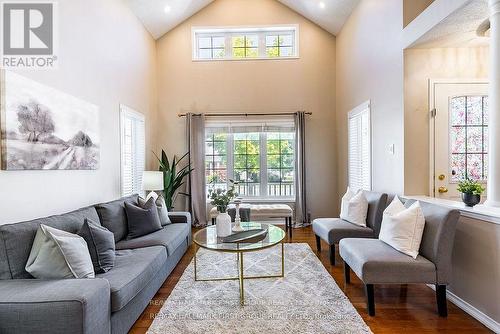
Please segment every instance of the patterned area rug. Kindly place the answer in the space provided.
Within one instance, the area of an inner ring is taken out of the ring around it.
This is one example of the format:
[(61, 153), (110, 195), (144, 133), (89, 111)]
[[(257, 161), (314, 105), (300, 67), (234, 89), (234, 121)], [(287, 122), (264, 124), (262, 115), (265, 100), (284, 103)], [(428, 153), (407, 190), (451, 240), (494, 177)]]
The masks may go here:
[[(156, 334), (193, 333), (250, 333), (268, 334), (281, 333), (372, 333), (364, 321), (307, 244), (285, 244), (285, 278), (276, 278), (245, 280), (245, 306), (239, 306), (239, 281), (194, 282), (194, 262), (189, 265), (149, 329), (148, 333)], [(198, 252), (198, 278), (237, 276), (236, 255), (213, 252), (202, 249)], [(281, 263), (281, 246), (244, 255), (245, 275), (271, 275), (280, 273)]]

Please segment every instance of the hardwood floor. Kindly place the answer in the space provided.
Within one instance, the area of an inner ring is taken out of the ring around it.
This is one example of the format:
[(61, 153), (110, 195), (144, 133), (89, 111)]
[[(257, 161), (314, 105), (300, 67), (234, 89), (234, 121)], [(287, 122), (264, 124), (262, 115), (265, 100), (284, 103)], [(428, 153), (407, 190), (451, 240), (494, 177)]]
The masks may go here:
[[(327, 245), (323, 244), (322, 251), (319, 257), (325, 267), (330, 273), (337, 283), (344, 291), (357, 310), (374, 333), (492, 333), (487, 328), (454, 305), (448, 302), (448, 318), (442, 318), (437, 315), (435, 296), (434, 291), (424, 285), (379, 285), (375, 287), (376, 317), (368, 316), (366, 309), (364, 289), (362, 284), (355, 274), (351, 272), (351, 284), (344, 288), (343, 279), (343, 263), (337, 252), (337, 265), (333, 268), (329, 262)], [(130, 332), (134, 334), (145, 333), (178, 281), (185, 269), (191, 261), (193, 256), (193, 247), (191, 247), (155, 296), (141, 316), (134, 325)], [(312, 249), (316, 252), (315, 238), (311, 228), (294, 229), (292, 243), (308, 243)]]

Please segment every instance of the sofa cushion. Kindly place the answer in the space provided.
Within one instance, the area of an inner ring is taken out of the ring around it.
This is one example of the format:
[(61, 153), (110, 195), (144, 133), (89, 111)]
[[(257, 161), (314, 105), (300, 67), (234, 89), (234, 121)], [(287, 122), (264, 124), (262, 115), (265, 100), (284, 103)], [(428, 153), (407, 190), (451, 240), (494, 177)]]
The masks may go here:
[(145, 206), (140, 206), (140, 202), (136, 205), (126, 202), (125, 203), (125, 209), (127, 217), (128, 228), (128, 232), (127, 239), (131, 239), (143, 236), (152, 233), (161, 229), (162, 227), (159, 216), (157, 207), (153, 198), (151, 198), (143, 205)]
[(365, 196), (363, 191), (361, 190), (356, 193), (352, 192), (348, 187), (347, 191), (341, 200), (341, 207), (340, 218), (359, 226), (366, 226), (367, 221), (368, 205), (368, 201)]
[(42, 224), (65, 231), (72, 233), (77, 233), (83, 224), (85, 218), (98, 222), (99, 218), (94, 207), (88, 207), (64, 214), (43, 218), (36, 219), (31, 221), (23, 222), (12, 224), (0, 225), (0, 239), (3, 239), (7, 261), (10, 271), (10, 276), (5, 272), (5, 268), (0, 270), (1, 279), (7, 279), (11, 278), (15, 279), (32, 278), (32, 276), (24, 269), (29, 256), (36, 233), (40, 224)]
[(174, 253), (177, 248), (184, 242), (187, 242), (188, 235), (191, 233), (191, 228), (190, 224), (180, 223), (178, 224), (170, 224), (155, 232), (138, 238), (120, 241), (116, 245), (116, 250), (125, 249), (132, 249), (155, 246), (162, 246), (166, 247), (169, 256)]
[(374, 232), (371, 228), (359, 226), (338, 218), (319, 218), (313, 220), (313, 230), (315, 234), (325, 241), (332, 245), (339, 242), (342, 238), (374, 238)]
[(396, 250), (382, 241), (377, 239), (371, 239), (352, 238), (341, 240), (339, 246), (339, 252), (342, 258), (351, 268), (362, 281), (367, 284), (401, 283), (425, 283), (436, 284), (436, 268), (434, 264), (425, 258), (419, 255), (414, 259)]
[(95, 273), (103, 273), (109, 271), (114, 266), (115, 256), (115, 247), (114, 236), (112, 232), (92, 221), (86, 218), (82, 227), (78, 233), (86, 241), (93, 265)]
[[(156, 200), (156, 202), (158, 213), (162, 227), (172, 223), (169, 217), (169, 213), (164, 198), (160, 194)], [(143, 207), (146, 205), (147, 201), (143, 198), (139, 197), (138, 201), (140, 206)]]
[(103, 279), (73, 279), (51, 280), (16, 279), (0, 281), (0, 333), (22, 333), (57, 334), (110, 333), (110, 312), (109, 282)]
[(384, 212), (379, 239), (401, 252), (414, 258), (417, 257), (425, 225), (425, 218), (420, 206), (420, 202), (415, 202), (410, 208), (406, 208), (396, 196)]
[(107, 273), (99, 274), (95, 277), (107, 279), (109, 283), (111, 291), (111, 311), (114, 312), (118, 311), (128, 304), (154, 277), (165, 263), (167, 259), (166, 248), (159, 246), (116, 251), (115, 266)]
[(38, 229), (35, 238), (30, 255), (25, 268), (34, 277), (40, 279), (90, 278), (95, 278), (93, 264), (88, 249), (86, 241), (81, 236), (54, 228), (41, 224)]
[(101, 225), (105, 227), (113, 233), (115, 238), (115, 243), (123, 239), (127, 236), (128, 231), (127, 222), (127, 218), (125, 210), (125, 201), (133, 204), (138, 205), (138, 195), (136, 194), (113, 201), (96, 205), (95, 207), (99, 216), (100, 221)]

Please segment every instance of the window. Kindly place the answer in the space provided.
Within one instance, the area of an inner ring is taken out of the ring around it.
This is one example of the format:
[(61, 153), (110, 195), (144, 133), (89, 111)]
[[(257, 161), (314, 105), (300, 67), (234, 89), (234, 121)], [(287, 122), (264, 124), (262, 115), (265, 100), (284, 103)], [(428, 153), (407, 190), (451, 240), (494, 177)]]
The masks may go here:
[(293, 198), (295, 194), (294, 186), (295, 176), (295, 133), (293, 121), (271, 124), (265, 123), (248, 125), (244, 124), (235, 124), (207, 123), (206, 134), (206, 176), (207, 190), (213, 188), (227, 189), (230, 179), (237, 181), (236, 191), (242, 197), (275, 198)]
[(120, 105), (121, 149), (121, 190), (122, 196), (126, 196), (142, 192), (142, 175), (145, 168), (145, 120), (143, 115), (134, 111), (126, 106)]
[(259, 36), (254, 34), (250, 35), (232, 36), (232, 52), (233, 58), (254, 58), (258, 57), (259, 53)]
[(353, 191), (357, 191), (358, 189), (371, 190), (371, 140), (370, 103), (366, 102), (349, 112), (348, 119), (348, 174), (349, 186)]
[(298, 26), (293, 25), (289, 26), (283, 26), (239, 28), (193, 28), (193, 60), (230, 60), (291, 58), (298, 57)]
[(450, 178), (451, 182), (457, 182), (467, 177), (476, 180), (486, 182), (488, 168), (487, 164), (488, 160), (488, 96), (459, 96), (451, 98), (450, 103), (450, 136), (449, 140), (450, 146)]
[(267, 165), (268, 181), (267, 196), (290, 197), (294, 196), (294, 150), (295, 148), (294, 133), (280, 132), (276, 133), (267, 133)]
[(267, 57), (271, 58), (276, 57), (288, 57), (293, 56), (293, 35), (291, 34), (281, 33), (283, 34), (267, 35), (266, 38), (266, 53)]
[(243, 196), (260, 196), (260, 177), (261, 171), (260, 156), (260, 134), (257, 132), (251, 132), (249, 133), (234, 133), (233, 136), (234, 145), (233, 149), (234, 165), (233, 164), (234, 179), (238, 184), (238, 193)]
[(206, 133), (206, 147), (205, 151), (206, 157), (206, 183), (216, 188), (227, 189), (227, 185), (228, 179), (227, 174), (227, 151), (228, 135), (223, 130), (215, 129), (209, 129)]
[(214, 35), (214, 36), (207, 35), (199, 38), (198, 41), (198, 51), (199, 49), (198, 55), (200, 59), (220, 59), (225, 57), (225, 36), (218, 36)]

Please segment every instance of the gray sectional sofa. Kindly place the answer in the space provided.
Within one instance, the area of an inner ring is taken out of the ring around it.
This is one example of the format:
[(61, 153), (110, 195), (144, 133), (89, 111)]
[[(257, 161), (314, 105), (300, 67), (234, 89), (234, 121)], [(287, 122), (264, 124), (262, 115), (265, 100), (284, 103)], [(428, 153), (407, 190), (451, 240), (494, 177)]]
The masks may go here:
[[(137, 202), (138, 195), (85, 208), (61, 215), (37, 219), (30, 221), (0, 226), (0, 333), (126, 333), (139, 317), (150, 301), (185, 253), (191, 243), (191, 219), (189, 213), (179, 212), (169, 213), (171, 224), (156, 232), (134, 239), (126, 240), (127, 223), (124, 205), (125, 201)], [(100, 223), (114, 233), (116, 245), (116, 258), (114, 267), (106, 273), (97, 275), (94, 279), (38, 280), (24, 270), (39, 225), (43, 224), (73, 233), (77, 233), (86, 218)]]

